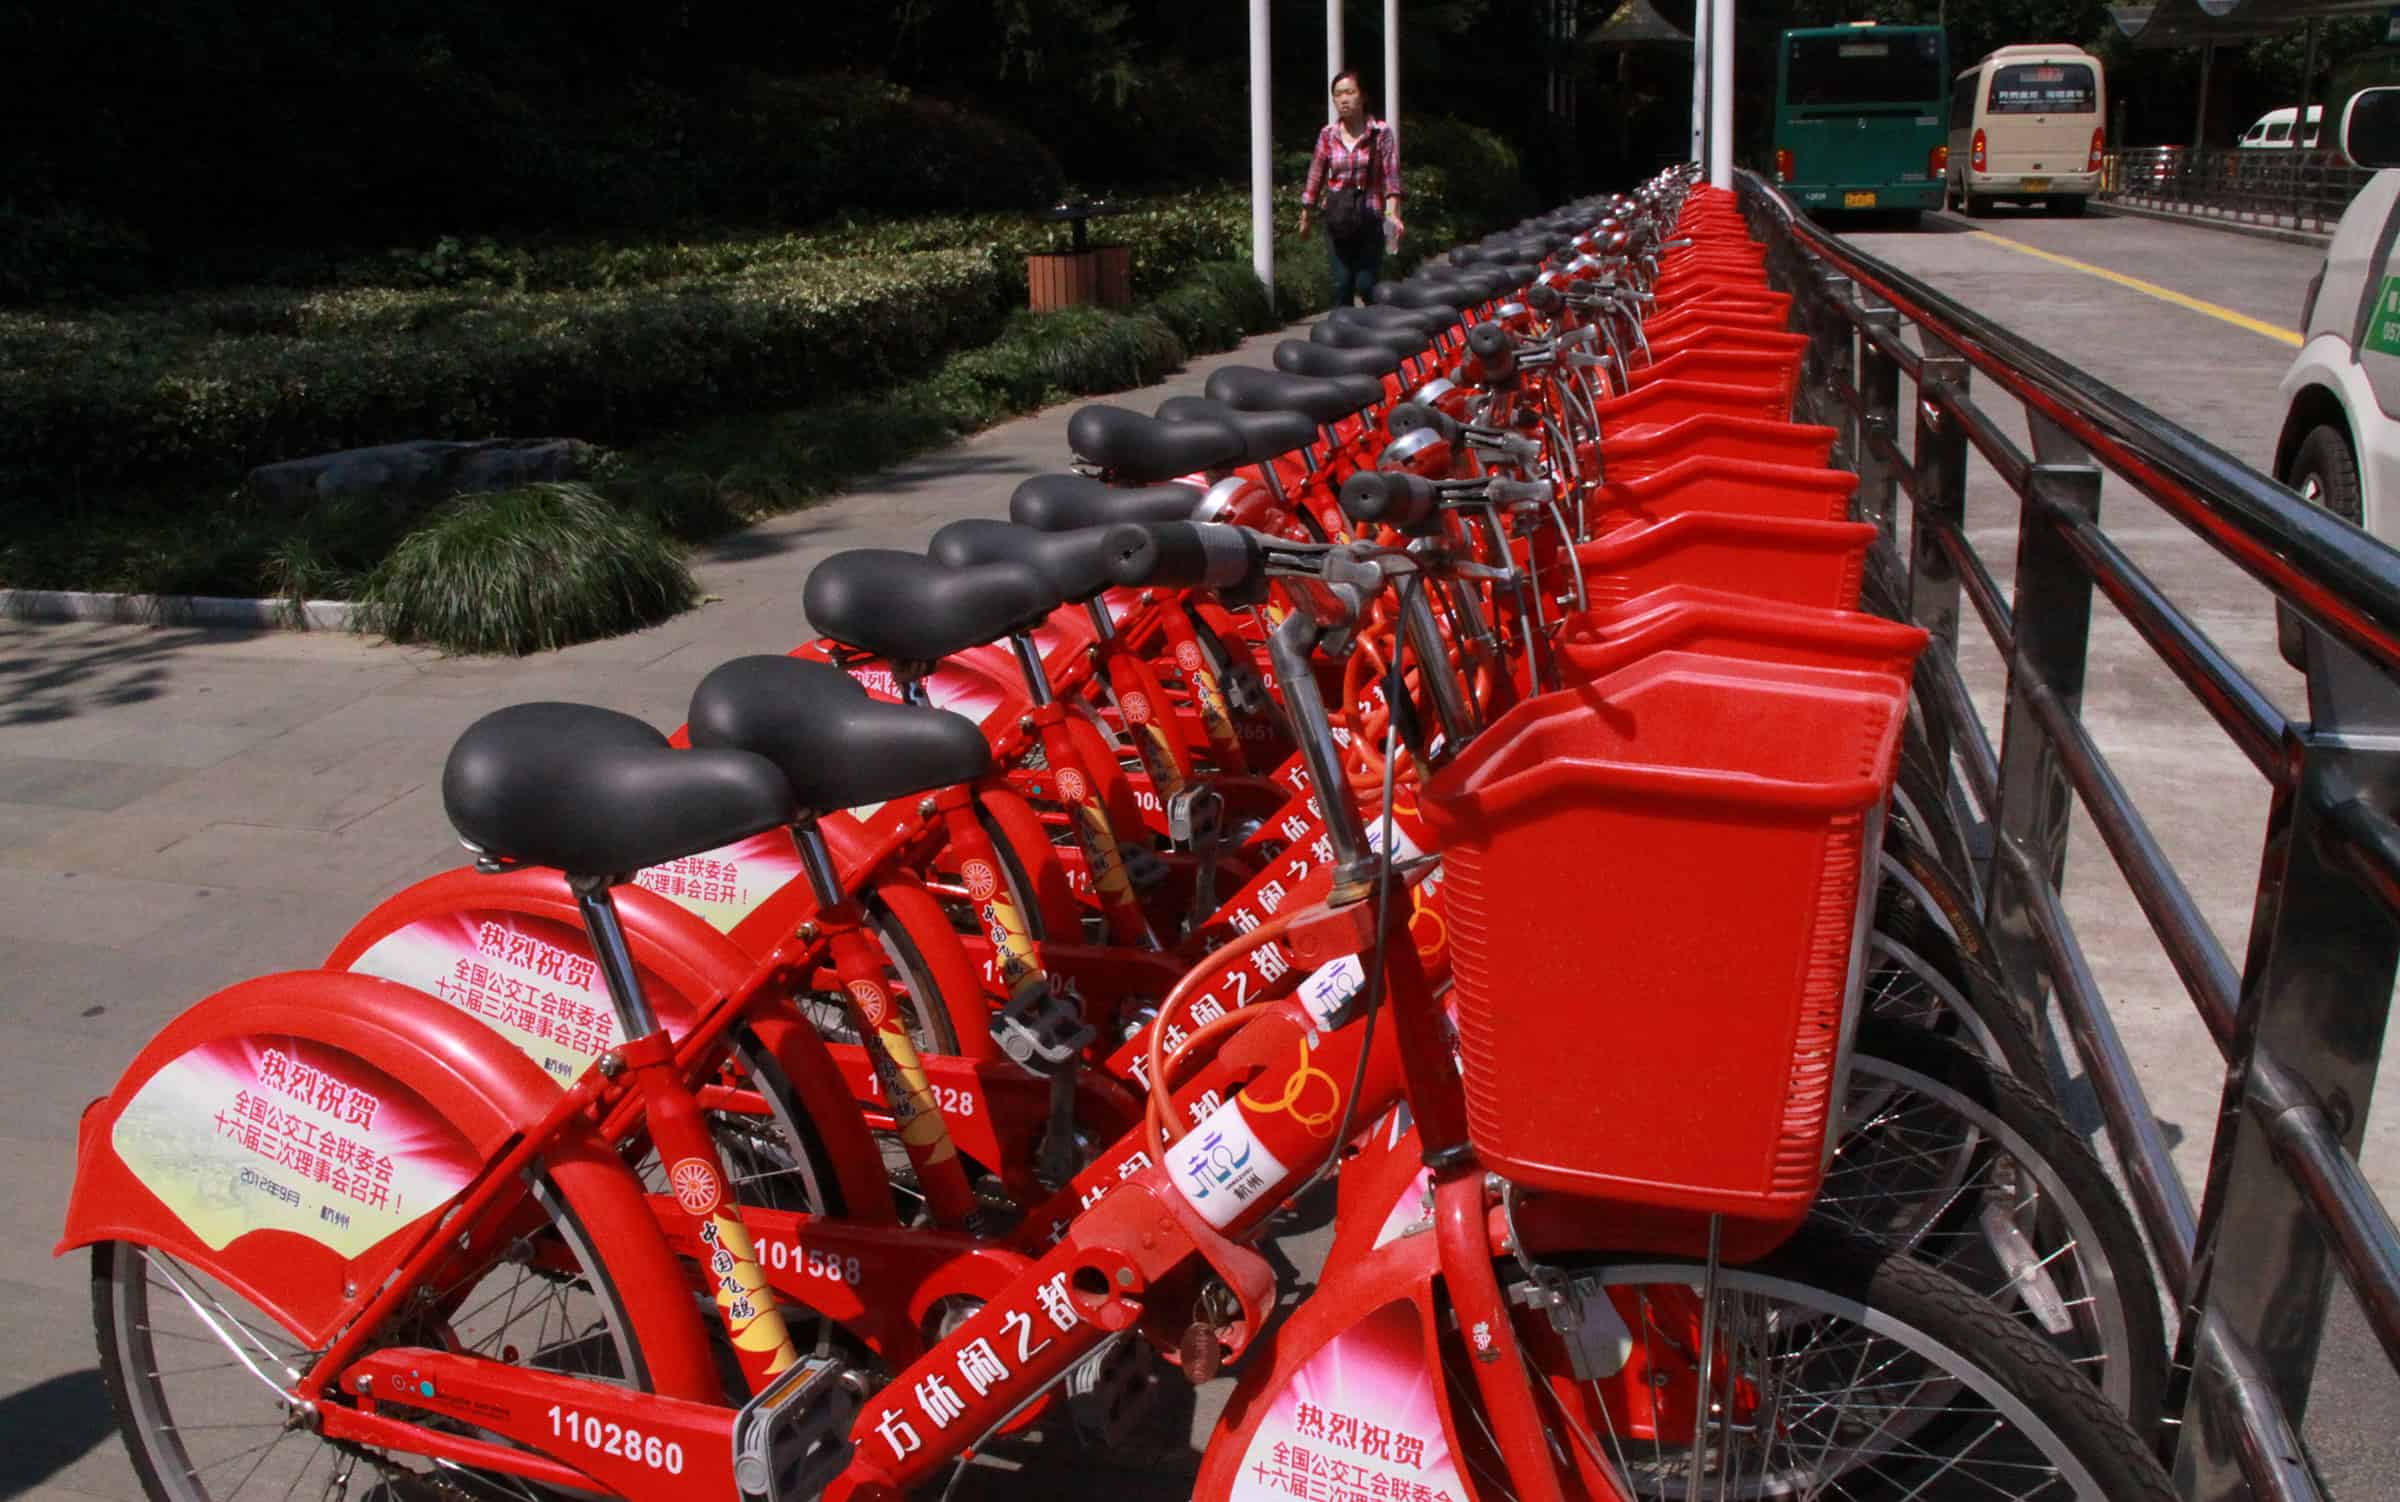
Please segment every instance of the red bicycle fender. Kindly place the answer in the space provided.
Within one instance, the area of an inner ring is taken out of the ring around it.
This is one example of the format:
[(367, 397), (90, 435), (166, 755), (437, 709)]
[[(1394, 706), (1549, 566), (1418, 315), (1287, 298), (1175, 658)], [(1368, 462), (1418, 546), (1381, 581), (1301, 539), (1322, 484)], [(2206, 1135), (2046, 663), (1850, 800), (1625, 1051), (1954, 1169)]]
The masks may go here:
[[(76, 1174), (58, 1252), (115, 1239), (165, 1250), (232, 1287), (309, 1345), (323, 1345), (350, 1311), (354, 1289), (376, 1288), (461, 1185), (513, 1139), (538, 1127), (558, 1100), (558, 1089), (539, 1067), (470, 1017), (413, 989), (380, 979), (328, 970), (269, 975), (238, 983), (194, 1005), (157, 1034), (80, 1124)], [(659, 1390), (692, 1397), (719, 1391), (704, 1330), (673, 1303), (687, 1283), (622, 1160), (578, 1130), (562, 1133), (548, 1161), (595, 1223), (588, 1227), (622, 1290), (664, 1317), (635, 1316)], [(361, 1204), (360, 1223), (400, 1222), (365, 1248), (343, 1251), (332, 1192), (319, 1192), (319, 1217), (301, 1227), (234, 1227), (244, 1196), (307, 1208), (312, 1171), (242, 1143), (240, 1096), (218, 1082), (252, 1086), (288, 1120), (305, 1120), (309, 1142), (331, 1147), (333, 1121), (357, 1151), (400, 1163), (385, 1182), (395, 1196), (431, 1181), (450, 1190), (371, 1220)], [(218, 1216), (215, 1227), (197, 1226), (166, 1195)], [(175, 1147), (164, 1171), (147, 1149), (164, 1139)], [(152, 1163), (146, 1176), (121, 1155), (128, 1145)], [(344, 1124), (343, 1109), (363, 1098), (373, 1103)], [(117, 1131), (131, 1109), (142, 1117), (131, 1134)]]
[[(380, 941), (418, 924), (457, 920), (477, 912), (504, 912), (549, 920), (573, 932), (559, 935), (561, 945), (582, 944), (579, 911), (562, 875), (533, 869), (490, 876), (464, 867), (426, 879), (380, 904), (335, 947), (326, 968), (347, 971)], [(645, 974), (674, 992), (674, 1005), (656, 1007), (688, 1017), (744, 985), (756, 963), (734, 942), (679, 905), (644, 888), (627, 886), (615, 889), (615, 902), (633, 957)], [(774, 1050), (803, 1108), (816, 1128), (849, 1205), (880, 1205), (888, 1201), (887, 1178), (878, 1151), (839, 1072), (813, 1028), (788, 1032)], [(476, 1023), (469, 1014), (453, 1011), (463, 1022)], [(561, 1083), (536, 1067), (536, 1075)]]
[(1080, 907), (1057, 848), (1032, 805), (997, 776), (980, 784), (977, 795), (980, 808), (989, 818), (997, 838), (1004, 840), (1033, 887), (1032, 896), (1042, 913), (1046, 934), (1064, 940), (1080, 937)]
[[(1340, 1273), (1329, 1267), (1317, 1289), (1254, 1348), (1208, 1446), (1193, 1492), (1194, 1502), (1227, 1502), (1245, 1474), (1279, 1491), (1270, 1473), (1290, 1474), (1292, 1448), (1303, 1448), (1362, 1477), (1379, 1472), (1404, 1484), (1468, 1495), (1458, 1476), (1458, 1431), (1437, 1343), (1435, 1292), (1440, 1267), (1432, 1236), (1398, 1240)], [(1305, 1453), (1296, 1462), (1304, 1473), (1312, 1463)], [(1352, 1490), (1367, 1491), (1372, 1484), (1362, 1478)]]

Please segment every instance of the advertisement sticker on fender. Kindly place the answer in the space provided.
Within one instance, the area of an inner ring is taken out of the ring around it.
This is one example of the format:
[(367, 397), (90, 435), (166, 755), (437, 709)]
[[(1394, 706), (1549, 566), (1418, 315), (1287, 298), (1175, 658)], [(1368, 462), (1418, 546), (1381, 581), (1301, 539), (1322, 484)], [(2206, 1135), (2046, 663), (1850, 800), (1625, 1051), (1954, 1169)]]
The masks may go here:
[(251, 1231), (280, 1230), (306, 1237), (352, 1259), (451, 1197), (482, 1162), (465, 1139), (408, 1088), (346, 1051), (288, 1038), (232, 1038), (201, 1046), (167, 1064), (144, 1083), (114, 1124), (110, 1143), (127, 1169), (211, 1248), (219, 1250)]

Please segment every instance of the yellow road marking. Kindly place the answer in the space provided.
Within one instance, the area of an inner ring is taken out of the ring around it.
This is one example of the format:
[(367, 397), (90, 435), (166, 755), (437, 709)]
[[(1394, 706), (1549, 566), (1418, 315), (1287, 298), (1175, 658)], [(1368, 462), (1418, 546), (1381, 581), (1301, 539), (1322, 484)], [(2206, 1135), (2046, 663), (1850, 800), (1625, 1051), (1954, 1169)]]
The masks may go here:
[(1973, 231), (1975, 237), (2130, 288), (2159, 299), (2224, 321), (2291, 347), (2299, 347), (2304, 341), (2301, 334), (2138, 278), (2038, 248), (1986, 231)]

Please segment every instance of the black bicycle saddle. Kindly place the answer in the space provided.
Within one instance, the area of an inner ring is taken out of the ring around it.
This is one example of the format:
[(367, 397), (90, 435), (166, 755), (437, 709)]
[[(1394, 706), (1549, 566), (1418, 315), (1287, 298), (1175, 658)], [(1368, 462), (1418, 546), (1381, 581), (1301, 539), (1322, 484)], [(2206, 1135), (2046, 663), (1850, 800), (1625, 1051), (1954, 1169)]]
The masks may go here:
[(862, 548), (837, 554), (820, 563), (803, 586), (803, 606), (812, 623), (826, 636), (897, 663), (924, 663), (1034, 627), (1062, 601), (1037, 572), (1018, 562), (994, 562), (970, 568), (951, 568), (914, 552)]
[(1091, 477), (1068, 473), (1038, 475), (1021, 483), (1011, 496), (1009, 511), (1011, 521), (1046, 531), (1062, 531), (1127, 522), (1145, 523), (1189, 520), (1205, 493), (1187, 485), (1169, 484), (1141, 487), (1119, 487)]
[(1246, 460), (1257, 464), (1307, 446), (1319, 438), (1318, 424), (1303, 414), (1289, 411), (1247, 411), (1207, 397), (1180, 396), (1167, 399), (1157, 408), (1161, 419), (1184, 421), (1214, 421), (1234, 430), (1243, 439)]
[(1310, 376), (1381, 376), (1399, 369), (1403, 358), (1384, 346), (1349, 348), (1297, 340), (1285, 340), (1278, 343), (1273, 353), (1274, 365), (1283, 372)]
[(997, 561), (1015, 562), (1032, 568), (1062, 600), (1078, 604), (1104, 591), (1110, 583), (1100, 545), (1107, 528), (1091, 527), (1070, 531), (1050, 531), (996, 520), (973, 518), (951, 522), (934, 533), (927, 554), (937, 562), (954, 567), (969, 567)]
[(1292, 411), (1302, 413), (1320, 425), (1336, 422), (1383, 398), (1382, 382), (1367, 376), (1313, 377), (1245, 366), (1225, 366), (1210, 374), (1204, 388), (1207, 397), (1243, 411)]
[(979, 778), (990, 768), (990, 746), (975, 723), (949, 711), (875, 699), (838, 666), (783, 656), (749, 656), (726, 662), (704, 678), (691, 699), (688, 718), (690, 740), (695, 748), (725, 748), (754, 754), (772, 763), (789, 782), (801, 810), (816, 813), (886, 801)]
[(483, 855), (581, 876), (616, 877), (740, 840), (790, 822), (798, 805), (784, 773), (766, 759), (740, 750), (678, 751), (650, 725), (614, 710), (579, 704), (539, 702), (509, 706), (481, 717), (460, 736), (446, 759), (442, 780), (443, 808), (460, 835)]
[(1078, 458), (1102, 470), (1122, 484), (1151, 484), (1192, 472), (1226, 467), (1245, 462), (1245, 447), (1240, 435), (1217, 423), (1163, 420), (1104, 403), (1079, 408), (1068, 421), (1068, 444)]

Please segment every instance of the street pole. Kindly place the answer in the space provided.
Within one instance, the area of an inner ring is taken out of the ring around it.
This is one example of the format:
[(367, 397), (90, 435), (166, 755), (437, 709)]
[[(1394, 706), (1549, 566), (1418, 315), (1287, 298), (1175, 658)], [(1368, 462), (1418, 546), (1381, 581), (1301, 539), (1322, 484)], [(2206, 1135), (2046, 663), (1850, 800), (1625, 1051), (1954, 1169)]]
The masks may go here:
[(1271, 148), (1271, 111), (1269, 29), (1269, 0), (1249, 0), (1251, 140), (1252, 246), (1254, 272), (1272, 299), (1274, 288), (1274, 215)]
[(1691, 100), (1690, 161), (1704, 166), (1707, 162), (1708, 90), (1710, 47), (1710, 16), (1714, 0), (1696, 0), (1693, 30), (1693, 62)]
[(1733, 68), (1735, 33), (1734, 0), (1713, 0), (1710, 34), (1711, 70), (1709, 149), (1709, 180), (1712, 186), (1729, 189), (1732, 179), (1733, 133)]
[[(1344, 0), (1326, 0), (1325, 9), (1326, 49), (1326, 76), (1330, 80), (1346, 66), (1344, 54)], [(1332, 124), (1338, 117), (1338, 110), (1331, 101), (1329, 89), (1327, 105), (1327, 123)]]
[(1400, 21), (1398, 0), (1384, 0), (1384, 44), (1383, 85), (1384, 119), (1396, 135), (1400, 122), (1401, 75)]

